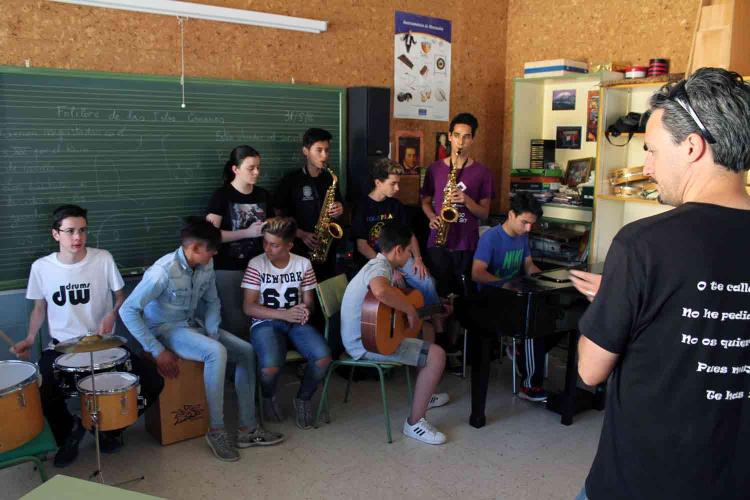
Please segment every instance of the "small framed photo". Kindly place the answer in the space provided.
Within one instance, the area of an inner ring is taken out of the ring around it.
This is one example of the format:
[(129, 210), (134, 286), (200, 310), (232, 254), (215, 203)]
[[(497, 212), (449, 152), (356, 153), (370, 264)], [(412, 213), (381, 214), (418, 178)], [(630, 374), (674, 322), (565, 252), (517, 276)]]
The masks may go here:
[(576, 89), (563, 89), (561, 90), (553, 90), (552, 95), (552, 110), (575, 110), (576, 106)]
[(397, 161), (404, 169), (405, 174), (410, 175), (419, 175), (419, 169), (423, 164), (424, 135), (422, 131), (396, 131), (395, 135), (397, 147)]
[(436, 132), (435, 157), (435, 161), (450, 157), (451, 145), (448, 138), (448, 132)]
[(581, 135), (582, 127), (578, 126), (577, 127), (571, 126), (558, 126), (556, 130), (556, 149), (581, 149)]
[(571, 188), (587, 181), (594, 164), (594, 157), (589, 158), (573, 159), (568, 161), (564, 179), (564, 184)]

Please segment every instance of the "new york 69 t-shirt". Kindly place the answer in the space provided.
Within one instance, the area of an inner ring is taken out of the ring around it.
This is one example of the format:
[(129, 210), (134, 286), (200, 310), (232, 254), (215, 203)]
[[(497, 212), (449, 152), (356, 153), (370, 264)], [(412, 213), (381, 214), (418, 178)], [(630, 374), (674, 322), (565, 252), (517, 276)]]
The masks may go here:
[[(282, 269), (275, 267), (264, 253), (251, 259), (245, 272), (241, 287), (259, 291), (259, 304), (274, 309), (288, 309), (303, 302), (303, 292), (313, 290), (317, 284), (315, 274), (309, 259), (292, 253), (286, 267)], [(253, 326), (265, 320), (253, 318)]]

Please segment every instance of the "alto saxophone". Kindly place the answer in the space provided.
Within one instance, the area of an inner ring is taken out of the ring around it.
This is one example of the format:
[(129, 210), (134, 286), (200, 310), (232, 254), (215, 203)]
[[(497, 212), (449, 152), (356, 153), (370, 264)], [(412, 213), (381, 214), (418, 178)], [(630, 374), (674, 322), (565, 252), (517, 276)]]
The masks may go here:
[[(455, 223), (459, 218), (459, 212), (455, 205), (450, 201), (451, 193), (457, 189), (457, 172), (458, 168), (451, 157), (451, 169), (443, 193), (443, 201), (440, 212), (438, 226), (435, 239), (435, 245), (442, 246), (446, 244), (448, 232), (450, 228), (450, 224)], [(457, 148), (456, 154), (457, 158), (461, 153), (461, 148)]]
[(333, 171), (325, 164), (324, 169), (330, 174), (333, 180), (331, 185), (327, 190), (321, 207), (321, 211), (317, 222), (313, 230), (313, 234), (317, 237), (318, 243), (317, 247), (310, 252), (310, 260), (315, 263), (322, 263), (326, 261), (327, 256), (332, 240), (342, 238), (343, 234), (342, 227), (331, 219), (329, 212), (335, 202), (335, 192), (338, 180)]

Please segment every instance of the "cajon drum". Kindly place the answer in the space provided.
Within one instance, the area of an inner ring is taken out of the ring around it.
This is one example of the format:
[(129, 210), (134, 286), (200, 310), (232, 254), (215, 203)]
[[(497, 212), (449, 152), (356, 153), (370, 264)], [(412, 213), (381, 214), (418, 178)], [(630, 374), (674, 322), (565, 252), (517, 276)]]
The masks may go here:
[[(189, 360), (178, 359), (179, 375), (174, 379), (164, 378), (165, 384), (158, 401), (146, 411), (145, 418), (146, 428), (162, 445), (166, 445), (204, 435), (209, 427), (209, 417), (203, 377), (203, 363)], [(154, 359), (148, 356), (152, 363)]]

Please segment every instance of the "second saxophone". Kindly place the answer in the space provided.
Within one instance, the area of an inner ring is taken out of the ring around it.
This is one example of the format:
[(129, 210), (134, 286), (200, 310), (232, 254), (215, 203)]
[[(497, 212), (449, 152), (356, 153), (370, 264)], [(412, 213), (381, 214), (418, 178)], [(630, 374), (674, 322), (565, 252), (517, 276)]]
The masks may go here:
[(311, 251), (310, 256), (311, 262), (319, 264), (325, 262), (333, 239), (340, 239), (343, 235), (343, 229), (339, 224), (331, 220), (329, 212), (335, 202), (335, 193), (338, 179), (331, 168), (324, 164), (324, 170), (328, 172), (332, 178), (331, 186), (327, 190), (321, 206), (321, 211), (317, 222), (313, 230), (313, 234), (317, 237), (318, 243), (317, 247)]
[[(439, 225), (436, 231), (435, 246), (443, 246), (446, 244), (448, 232), (450, 228), (450, 224), (455, 223), (459, 218), (459, 212), (456, 206), (450, 201), (451, 193), (457, 189), (457, 173), (458, 167), (451, 157), (451, 166), (447, 182), (443, 191), (443, 201), (439, 215)], [(456, 157), (460, 156), (461, 152), (461, 148), (457, 148), (456, 153)]]

